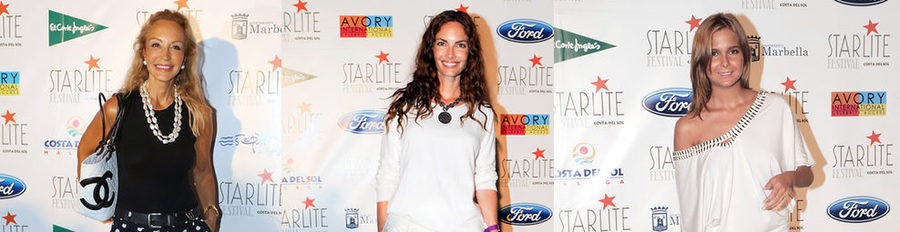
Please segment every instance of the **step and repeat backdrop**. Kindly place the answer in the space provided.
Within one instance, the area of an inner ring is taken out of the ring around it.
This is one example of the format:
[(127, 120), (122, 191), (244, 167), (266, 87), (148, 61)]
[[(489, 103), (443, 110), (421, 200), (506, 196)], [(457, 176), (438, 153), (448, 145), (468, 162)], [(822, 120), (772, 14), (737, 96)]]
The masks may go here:
[(484, 49), (490, 95), (497, 115), (498, 165), (502, 231), (680, 231), (680, 215), (675, 190), (671, 143), (674, 123), (686, 107), (690, 93), (689, 62), (695, 28), (707, 15), (722, 11), (739, 14), (753, 46), (752, 87), (783, 94), (793, 102), (791, 106), (817, 164), (813, 186), (800, 192), (796, 210), (790, 215), (791, 231), (857, 231), (890, 230), (900, 223), (890, 210), (900, 193), (892, 149), (900, 125), (888, 109), (898, 88), (893, 32), (900, 31), (897, 2), (882, 0), (627, 1), (531, 0), (457, 1), (331, 1), (321, 0), (245, 1), (173, 0), (147, 1), (44, 1), (0, 0), (0, 211), (0, 231), (106, 231), (111, 224), (93, 221), (72, 211), (77, 200), (76, 151), (80, 137), (98, 109), (96, 93), (111, 94), (121, 87), (133, 52), (132, 45), (140, 27), (151, 14), (162, 9), (176, 10), (190, 17), (203, 52), (202, 70), (208, 98), (217, 111), (217, 131), (213, 153), (222, 212), (222, 231), (376, 231), (375, 173), (388, 96), (410, 80), (417, 46), (430, 17), (444, 10), (464, 10), (476, 18)]

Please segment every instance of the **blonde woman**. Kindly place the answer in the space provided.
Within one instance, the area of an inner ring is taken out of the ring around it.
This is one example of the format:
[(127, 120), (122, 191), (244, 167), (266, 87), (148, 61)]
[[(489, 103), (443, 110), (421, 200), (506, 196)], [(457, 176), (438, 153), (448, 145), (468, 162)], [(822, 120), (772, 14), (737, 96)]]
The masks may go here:
[[(198, 47), (189, 22), (185, 16), (177, 12), (165, 10), (153, 14), (142, 27), (134, 44), (135, 52), (125, 83), (116, 96), (108, 101), (93, 119), (81, 140), (78, 152), (79, 173), (81, 161), (93, 152), (105, 132), (101, 128), (101, 113), (106, 115), (106, 125), (112, 125), (118, 111), (125, 110), (116, 142), (119, 174), (119, 190), (117, 206), (110, 231), (118, 232), (145, 231), (216, 231), (220, 214), (217, 203), (217, 190), (211, 156), (212, 141), (214, 134), (214, 120), (213, 110), (206, 99), (198, 71)], [(121, 110), (118, 102), (125, 106)]]

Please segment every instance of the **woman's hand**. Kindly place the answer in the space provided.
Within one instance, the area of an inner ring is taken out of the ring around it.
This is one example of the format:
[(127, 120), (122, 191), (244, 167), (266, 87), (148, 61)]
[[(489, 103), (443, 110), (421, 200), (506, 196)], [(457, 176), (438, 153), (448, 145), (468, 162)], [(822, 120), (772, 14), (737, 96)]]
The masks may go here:
[(779, 210), (783, 209), (788, 205), (795, 195), (793, 186), (795, 181), (794, 171), (787, 171), (772, 177), (764, 187), (765, 190), (772, 190), (764, 201), (764, 210)]

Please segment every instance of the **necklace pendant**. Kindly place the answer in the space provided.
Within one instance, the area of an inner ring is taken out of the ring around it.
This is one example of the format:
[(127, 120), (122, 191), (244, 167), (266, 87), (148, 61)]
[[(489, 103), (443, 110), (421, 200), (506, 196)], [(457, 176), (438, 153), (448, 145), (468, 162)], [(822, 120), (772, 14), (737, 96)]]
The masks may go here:
[(444, 111), (444, 112), (439, 113), (438, 118), (440, 122), (444, 124), (448, 124), (452, 119), (452, 117), (449, 112)]

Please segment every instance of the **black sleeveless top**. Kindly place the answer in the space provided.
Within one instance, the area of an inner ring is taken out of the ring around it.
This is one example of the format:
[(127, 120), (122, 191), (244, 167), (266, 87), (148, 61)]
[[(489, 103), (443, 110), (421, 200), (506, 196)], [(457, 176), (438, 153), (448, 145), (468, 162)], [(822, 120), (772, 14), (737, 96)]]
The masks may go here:
[[(119, 191), (117, 207), (126, 210), (145, 213), (165, 213), (188, 210), (197, 207), (197, 197), (192, 184), (192, 168), (195, 162), (196, 153), (194, 147), (196, 139), (192, 133), (190, 125), (190, 114), (186, 105), (182, 105), (181, 129), (174, 143), (164, 144), (154, 136), (147, 121), (139, 91), (132, 91), (119, 100), (123, 102), (126, 109), (116, 143), (119, 177)], [(160, 132), (167, 135), (173, 131), (175, 102), (165, 109), (155, 111), (159, 126)]]

